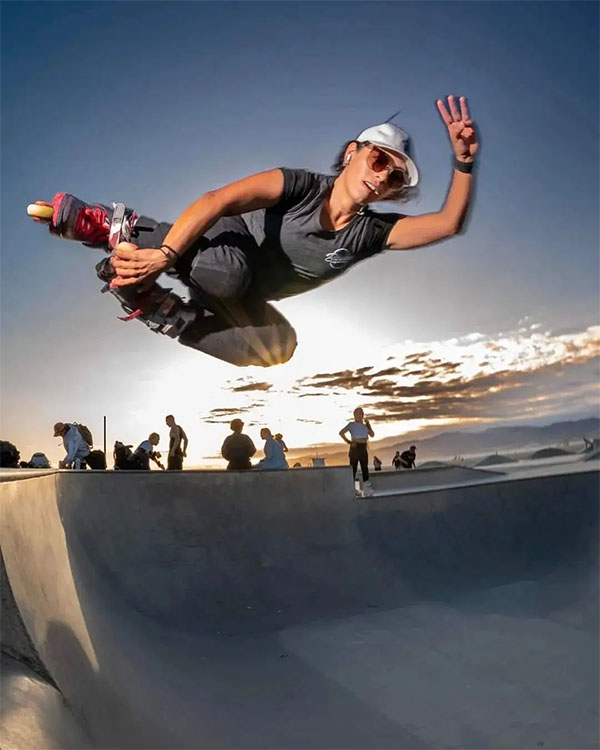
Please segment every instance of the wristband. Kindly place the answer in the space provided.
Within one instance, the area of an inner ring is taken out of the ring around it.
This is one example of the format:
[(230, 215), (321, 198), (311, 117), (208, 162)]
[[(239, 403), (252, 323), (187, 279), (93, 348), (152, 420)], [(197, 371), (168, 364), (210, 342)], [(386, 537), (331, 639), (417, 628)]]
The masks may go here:
[(172, 259), (162, 247), (159, 247), (158, 249), (165, 257), (169, 262), (169, 264), (172, 260)]
[(173, 248), (168, 245), (164, 244), (162, 244), (159, 249), (165, 255), (164, 250), (166, 250), (173, 254), (175, 260), (179, 260), (179, 255)]
[(474, 168), (475, 162), (466, 163), (462, 162), (455, 158), (454, 161), (454, 169), (463, 173), (470, 174), (472, 173)]

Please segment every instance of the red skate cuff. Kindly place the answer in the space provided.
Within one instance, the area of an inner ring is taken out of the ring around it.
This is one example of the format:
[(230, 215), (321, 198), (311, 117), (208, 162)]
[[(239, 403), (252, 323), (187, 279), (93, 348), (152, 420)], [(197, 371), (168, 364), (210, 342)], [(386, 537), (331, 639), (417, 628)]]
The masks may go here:
[(52, 201), (53, 210), (53, 214), (52, 219), (50, 226), (50, 231), (56, 230), (57, 225), (58, 221), (58, 213), (61, 202), (65, 195), (65, 192), (62, 192), (55, 194), (55, 195)]

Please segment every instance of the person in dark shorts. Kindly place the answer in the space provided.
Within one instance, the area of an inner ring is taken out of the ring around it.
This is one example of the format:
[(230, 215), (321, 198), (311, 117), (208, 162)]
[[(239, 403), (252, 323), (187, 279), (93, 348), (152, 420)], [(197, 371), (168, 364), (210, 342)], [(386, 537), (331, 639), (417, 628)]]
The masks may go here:
[(169, 449), (167, 461), (167, 470), (183, 470), (183, 459), (187, 454), (188, 439), (186, 434), (182, 427), (176, 424), (175, 419), (173, 415), (169, 415), (164, 419), (170, 430), (169, 437)]
[(404, 451), (400, 456), (400, 461), (402, 469), (413, 469), (417, 467), (415, 467), (416, 455), (416, 446), (412, 445), (409, 450)]
[[(334, 176), (297, 169), (279, 168), (261, 172), (207, 193), (190, 205), (172, 225), (142, 216), (127, 208), (126, 218), (133, 230), (131, 241), (118, 243), (112, 255), (97, 266), (97, 272), (129, 313), (155, 331), (177, 338), (182, 344), (239, 366), (270, 366), (288, 361), (296, 348), (296, 333), (288, 321), (269, 302), (306, 292), (334, 279), (355, 265), (385, 250), (406, 250), (432, 244), (460, 232), (470, 203), (478, 138), (464, 97), (449, 96), (447, 103), (439, 99), (436, 104), (447, 130), (453, 152), (452, 181), (441, 211), (415, 216), (371, 211), (370, 204), (383, 201), (407, 201), (414, 195), (419, 177), (407, 133), (389, 122), (368, 128), (344, 144), (334, 166)], [(51, 233), (107, 250), (113, 211), (108, 206), (88, 204), (68, 194), (58, 193), (51, 204), (38, 202), (53, 209), (51, 219), (35, 219), (49, 223)], [(155, 282), (165, 271), (187, 285), (191, 298), (188, 303)]]
[[(360, 407), (354, 410), (354, 421), (347, 424), (339, 433), (340, 437), (350, 446), (349, 453), (349, 462), (352, 468), (353, 474), (353, 479), (356, 480), (356, 476), (358, 464), (360, 463), (363, 483), (370, 492), (371, 488), (369, 480), (368, 457), (368, 452), (367, 445), (369, 437), (374, 437), (374, 433), (368, 419), (364, 420), (364, 410)], [(346, 437), (346, 432), (350, 432), (351, 440)]]
[(230, 426), (232, 433), (224, 441), (221, 449), (221, 453), (224, 459), (228, 461), (227, 470), (248, 470), (252, 468), (250, 460), (252, 456), (256, 453), (256, 448), (250, 437), (242, 433), (244, 425), (242, 419), (236, 418), (231, 421)]

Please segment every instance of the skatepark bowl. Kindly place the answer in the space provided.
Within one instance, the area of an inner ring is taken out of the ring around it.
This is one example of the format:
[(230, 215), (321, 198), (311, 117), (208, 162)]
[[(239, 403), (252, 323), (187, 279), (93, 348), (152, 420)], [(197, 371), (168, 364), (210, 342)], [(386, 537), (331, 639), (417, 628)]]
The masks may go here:
[(375, 497), (357, 499), (347, 466), (265, 472), (222, 472), (0, 471), (1, 540), (3, 556), (2, 746), (4, 750), (44, 748), (574, 748), (598, 748), (598, 461), (507, 473), (450, 467), (374, 477)]

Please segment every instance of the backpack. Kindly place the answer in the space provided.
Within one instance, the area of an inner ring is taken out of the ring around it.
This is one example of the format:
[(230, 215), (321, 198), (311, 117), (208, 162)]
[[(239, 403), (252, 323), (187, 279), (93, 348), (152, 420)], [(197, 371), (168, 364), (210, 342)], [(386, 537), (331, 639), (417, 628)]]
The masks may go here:
[(0, 443), (0, 466), (7, 468), (19, 468), (20, 453), (14, 444), (8, 441), (1, 440)]
[(134, 470), (142, 468), (139, 461), (131, 449), (131, 445), (126, 445), (119, 441), (115, 441), (113, 453), (114, 463), (114, 468), (118, 470)]
[(90, 448), (93, 447), (93, 439), (92, 434), (88, 427), (82, 424), (74, 423), (74, 425), (79, 431), (84, 440)]
[(105, 470), (107, 467), (105, 453), (101, 450), (97, 449), (90, 452), (85, 459), (86, 462), (91, 469), (98, 470)]

